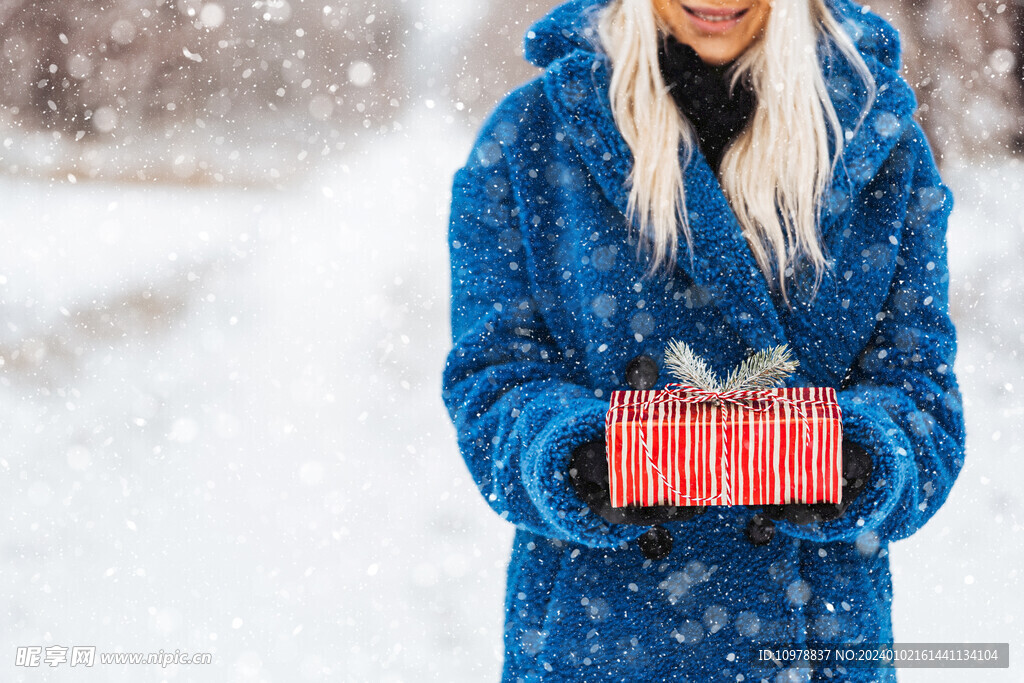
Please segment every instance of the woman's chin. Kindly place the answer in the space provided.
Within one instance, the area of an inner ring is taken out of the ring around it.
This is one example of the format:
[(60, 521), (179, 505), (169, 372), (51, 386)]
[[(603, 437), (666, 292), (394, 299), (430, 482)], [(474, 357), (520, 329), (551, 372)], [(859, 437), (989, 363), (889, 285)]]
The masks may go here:
[(706, 40), (685, 41), (695, 50), (702, 61), (708, 64), (715, 65), (721, 65), (726, 64), (734, 60), (742, 54), (743, 50), (737, 50), (728, 45), (715, 44), (716, 41)]

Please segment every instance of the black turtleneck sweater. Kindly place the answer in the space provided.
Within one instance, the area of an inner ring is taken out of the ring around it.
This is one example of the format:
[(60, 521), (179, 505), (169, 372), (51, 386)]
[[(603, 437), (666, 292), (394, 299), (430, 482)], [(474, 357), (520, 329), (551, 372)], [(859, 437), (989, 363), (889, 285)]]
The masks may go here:
[(699, 145), (712, 168), (717, 172), (725, 148), (744, 127), (754, 112), (756, 101), (754, 93), (742, 79), (730, 95), (725, 74), (731, 64), (716, 66), (703, 62), (693, 48), (676, 40), (671, 34), (666, 34), (659, 42), (659, 65), (664, 80), (681, 113), (691, 122), (697, 134)]

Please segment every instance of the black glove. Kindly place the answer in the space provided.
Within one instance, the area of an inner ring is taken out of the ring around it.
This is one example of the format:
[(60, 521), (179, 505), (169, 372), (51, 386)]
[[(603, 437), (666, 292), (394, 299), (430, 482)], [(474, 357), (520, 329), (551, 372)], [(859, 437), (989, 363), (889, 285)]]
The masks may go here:
[(705, 507), (683, 506), (629, 506), (615, 509), (611, 506), (608, 464), (604, 440), (596, 440), (581, 445), (574, 450), (570, 463), (569, 476), (578, 496), (597, 514), (607, 521), (612, 523), (645, 525), (649, 526), (672, 521), (686, 521), (706, 511)]
[(579, 498), (585, 502), (591, 510), (610, 523), (645, 525), (653, 527), (636, 540), (641, 551), (647, 560), (658, 561), (668, 556), (673, 546), (672, 534), (660, 524), (671, 521), (683, 522), (705, 512), (706, 507), (676, 506), (629, 506), (621, 508), (612, 507), (610, 497), (609, 468), (604, 439), (583, 444), (574, 450), (570, 463), (569, 476)]
[(843, 477), (842, 504), (830, 503), (800, 504), (762, 506), (763, 514), (766, 518), (777, 521), (787, 521), (798, 525), (831, 521), (843, 516), (854, 499), (866, 488), (873, 466), (871, 456), (860, 446), (854, 442), (844, 441), (843, 448)]

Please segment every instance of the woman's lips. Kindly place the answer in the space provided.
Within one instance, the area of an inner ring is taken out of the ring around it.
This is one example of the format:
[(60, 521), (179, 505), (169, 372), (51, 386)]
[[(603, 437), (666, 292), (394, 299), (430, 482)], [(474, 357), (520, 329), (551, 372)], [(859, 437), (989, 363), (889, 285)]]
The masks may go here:
[(735, 27), (742, 19), (749, 9), (710, 8), (682, 5), (688, 16), (698, 30), (707, 33), (724, 33)]

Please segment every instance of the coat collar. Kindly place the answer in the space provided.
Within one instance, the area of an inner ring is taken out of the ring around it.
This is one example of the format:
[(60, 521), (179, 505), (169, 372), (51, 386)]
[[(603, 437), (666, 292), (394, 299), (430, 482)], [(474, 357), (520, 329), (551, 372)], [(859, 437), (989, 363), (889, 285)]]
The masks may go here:
[[(835, 330), (850, 313), (841, 307), (842, 289), (833, 272), (828, 274), (812, 304), (797, 302), (802, 320), (797, 331), (782, 323), (784, 319), (754, 259), (715, 174), (699, 150), (695, 150), (684, 177), (695, 257), (691, 262), (683, 242), (677, 256), (678, 267), (686, 270), (697, 284), (708, 290), (728, 321), (751, 351), (789, 342), (802, 361), (802, 373), (812, 384), (839, 385), (858, 348), (836, 343)], [(899, 50), (895, 31), (879, 18), (865, 12), (848, 0), (832, 0), (833, 12), (853, 37), (876, 81), (877, 94), (874, 104), (858, 127), (863, 100), (858, 90), (859, 79), (840, 53), (823, 55), (822, 67), (837, 114), (848, 138), (840, 164), (834, 172), (822, 217), (822, 233), (828, 255), (834, 259), (842, 251), (845, 235), (841, 227), (852, 201), (876, 173), (900, 137), (916, 105), (912, 90), (897, 73)], [(611, 72), (609, 60), (596, 46), (591, 15), (604, 1), (573, 0), (557, 8), (527, 33), (526, 57), (536, 64), (547, 66), (544, 91), (572, 143), (609, 201), (625, 215), (628, 198), (627, 178), (632, 165), (632, 153), (614, 123), (608, 96)]]

